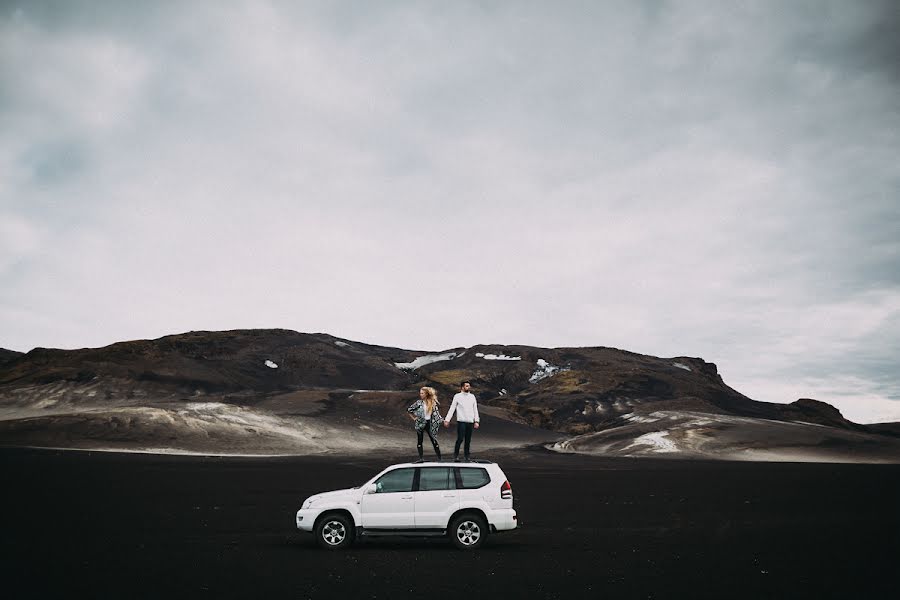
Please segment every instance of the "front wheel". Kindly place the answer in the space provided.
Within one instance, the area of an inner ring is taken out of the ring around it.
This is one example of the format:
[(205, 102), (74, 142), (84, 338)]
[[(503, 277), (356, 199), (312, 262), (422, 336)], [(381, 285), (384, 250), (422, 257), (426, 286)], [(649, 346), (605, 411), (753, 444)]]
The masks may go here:
[(480, 547), (484, 542), (487, 536), (488, 530), (486, 522), (479, 516), (472, 514), (464, 514), (453, 519), (448, 530), (448, 534), (452, 542), (458, 549), (465, 550), (474, 550)]
[(336, 550), (346, 548), (352, 542), (353, 536), (353, 525), (351, 520), (344, 515), (336, 514), (331, 515), (327, 515), (320, 520), (315, 529), (315, 537), (320, 547), (330, 550)]

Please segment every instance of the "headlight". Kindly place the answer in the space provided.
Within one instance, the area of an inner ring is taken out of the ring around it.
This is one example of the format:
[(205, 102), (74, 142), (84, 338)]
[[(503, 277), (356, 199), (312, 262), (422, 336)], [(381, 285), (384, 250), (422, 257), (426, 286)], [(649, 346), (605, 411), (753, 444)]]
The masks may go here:
[(307, 509), (311, 507), (314, 502), (314, 497), (313, 499), (312, 497), (305, 500), (301, 508), (303, 509)]

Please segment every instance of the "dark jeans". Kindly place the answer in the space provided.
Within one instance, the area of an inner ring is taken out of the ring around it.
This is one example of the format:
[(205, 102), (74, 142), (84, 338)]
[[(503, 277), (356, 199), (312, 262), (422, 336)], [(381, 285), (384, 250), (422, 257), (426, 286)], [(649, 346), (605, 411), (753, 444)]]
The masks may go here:
[(469, 422), (461, 422), (457, 421), (457, 440), (455, 444), (454, 457), (458, 457), (461, 444), (465, 441), (464, 450), (464, 455), (467, 460), (470, 455), (470, 446), (472, 434), (474, 428), (474, 424)]
[(430, 426), (426, 426), (424, 430), (417, 431), (417, 448), (419, 457), (423, 458), (423, 441), (424, 435), (426, 432), (430, 439), (438, 459), (441, 459), (441, 454), (439, 444), (431, 432)]

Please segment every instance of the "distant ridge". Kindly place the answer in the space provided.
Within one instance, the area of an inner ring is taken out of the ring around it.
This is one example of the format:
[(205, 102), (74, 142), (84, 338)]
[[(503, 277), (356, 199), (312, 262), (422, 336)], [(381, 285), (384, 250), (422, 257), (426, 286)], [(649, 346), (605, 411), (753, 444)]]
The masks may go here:
[(0, 348), (0, 365), (2, 365), (24, 355), (24, 353), (19, 352), (2, 348)]
[(631, 456), (656, 455), (770, 458), (789, 447), (791, 457), (877, 457), (898, 440), (891, 424), (869, 427), (851, 422), (825, 402), (804, 398), (790, 404), (761, 402), (745, 396), (724, 383), (715, 364), (696, 357), (655, 357), (607, 347), (550, 348), (490, 344), (433, 351), (412, 350), (361, 343), (321, 333), (303, 333), (281, 329), (194, 331), (154, 339), (120, 342), (103, 347), (72, 350), (37, 348), (25, 354), (0, 350), (0, 443), (47, 445), (177, 448), (231, 451), (340, 451), (322, 431), (338, 428), (360, 444), (403, 444), (409, 424), (404, 410), (424, 384), (437, 388), (445, 411), (461, 380), (472, 382), (486, 418), (493, 419), (498, 444), (533, 443), (538, 439), (556, 439), (554, 450)]

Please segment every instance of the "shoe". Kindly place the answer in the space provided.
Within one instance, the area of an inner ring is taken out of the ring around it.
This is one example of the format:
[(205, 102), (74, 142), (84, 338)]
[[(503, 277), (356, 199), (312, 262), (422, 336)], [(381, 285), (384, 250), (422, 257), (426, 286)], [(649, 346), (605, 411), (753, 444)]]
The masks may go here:
[(424, 458), (420, 458), (413, 463), (415, 464), (423, 463), (425, 462)]
[(458, 456), (454, 457), (454, 462), (460, 462), (460, 460)]
[(469, 457), (465, 457), (463, 462), (470, 463), (468, 462), (472, 462), (471, 461)]

